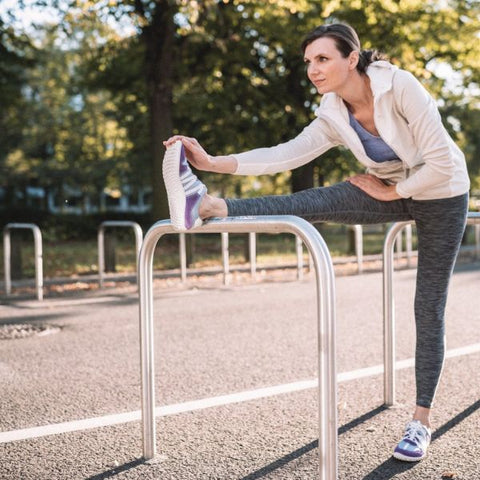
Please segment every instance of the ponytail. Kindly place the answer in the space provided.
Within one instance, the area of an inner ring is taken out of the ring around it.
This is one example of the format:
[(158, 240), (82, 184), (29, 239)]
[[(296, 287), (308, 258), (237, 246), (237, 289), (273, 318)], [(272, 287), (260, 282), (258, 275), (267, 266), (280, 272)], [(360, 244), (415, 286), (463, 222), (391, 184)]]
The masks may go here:
[(368, 67), (372, 62), (380, 60), (387, 60), (386, 55), (376, 50), (363, 50), (359, 52), (359, 59), (356, 69), (361, 73), (365, 73)]

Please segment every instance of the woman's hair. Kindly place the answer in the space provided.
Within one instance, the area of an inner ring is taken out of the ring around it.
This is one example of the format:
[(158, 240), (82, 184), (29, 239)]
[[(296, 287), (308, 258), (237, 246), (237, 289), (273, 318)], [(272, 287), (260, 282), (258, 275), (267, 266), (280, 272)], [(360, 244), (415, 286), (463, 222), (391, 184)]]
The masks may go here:
[(352, 51), (359, 51), (359, 60), (356, 68), (361, 73), (365, 73), (369, 64), (377, 60), (385, 60), (386, 56), (376, 50), (362, 50), (359, 38), (355, 30), (350, 25), (339, 23), (333, 23), (319, 26), (314, 29), (306, 36), (301, 45), (301, 49), (304, 54), (307, 46), (319, 38), (328, 37), (334, 40), (337, 48), (344, 58), (347, 58)]

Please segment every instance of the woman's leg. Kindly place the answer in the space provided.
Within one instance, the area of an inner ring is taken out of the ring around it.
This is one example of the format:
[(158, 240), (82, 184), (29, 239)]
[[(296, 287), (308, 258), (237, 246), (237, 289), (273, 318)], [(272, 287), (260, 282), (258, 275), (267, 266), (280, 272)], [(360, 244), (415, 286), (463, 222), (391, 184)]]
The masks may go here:
[[(412, 218), (408, 210), (408, 201), (400, 200), (389, 202), (378, 201), (368, 195), (360, 189), (348, 182), (342, 182), (332, 186), (309, 189), (289, 195), (259, 197), (246, 199), (227, 199), (218, 205), (217, 213), (223, 209), (224, 216), (290, 215), (299, 216), (313, 223), (327, 221), (348, 224), (367, 224), (382, 223), (394, 221), (408, 220)], [(213, 215), (207, 215), (203, 218), (211, 216), (217, 216), (213, 210)], [(202, 216), (202, 207), (200, 211)]]
[(416, 345), (416, 373), (417, 403), (419, 416), (427, 414), (432, 404), (443, 366), (445, 350), (445, 324), (444, 317), (449, 283), (465, 227), (468, 204), (468, 195), (453, 198), (428, 201), (412, 201), (412, 214), (416, 222), (418, 241), (418, 264), (415, 303), (415, 316), (417, 336)]
[(393, 454), (395, 458), (406, 461), (417, 461), (424, 458), (431, 440), (430, 411), (439, 381), (443, 365), (445, 352), (445, 326), (444, 315), (449, 283), (464, 230), (469, 195), (465, 195), (448, 199), (425, 201), (410, 201), (411, 212), (417, 226), (418, 248), (418, 260), (415, 305), (416, 337), (416, 359), (415, 366), (416, 388), (416, 407), (412, 421), (408, 423), (403, 438), (396, 447)]

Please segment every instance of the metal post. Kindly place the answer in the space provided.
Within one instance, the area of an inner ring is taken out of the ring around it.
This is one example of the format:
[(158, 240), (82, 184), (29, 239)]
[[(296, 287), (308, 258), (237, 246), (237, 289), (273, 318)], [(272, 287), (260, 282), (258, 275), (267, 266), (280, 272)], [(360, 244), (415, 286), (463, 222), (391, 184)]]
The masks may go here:
[(354, 228), (355, 236), (355, 251), (357, 259), (357, 273), (360, 274), (363, 272), (363, 229), (362, 225), (357, 224), (352, 226)]
[(223, 281), (224, 285), (228, 285), (230, 280), (229, 267), (229, 237), (228, 232), (221, 232), (221, 249), (222, 253), (223, 275)]
[(395, 377), (394, 373), (395, 367), (395, 316), (393, 296), (393, 280), (394, 244), (398, 234), (409, 222), (396, 222), (390, 227), (385, 237), (383, 253), (383, 314), (384, 324), (383, 328), (384, 342), (384, 401), (385, 405), (390, 406), (394, 404), (395, 400)]
[(252, 281), (256, 279), (256, 233), (254, 232), (249, 232), (249, 251), (250, 269)]
[(41, 231), (37, 225), (28, 223), (10, 223), (5, 226), (3, 231), (4, 249), (5, 290), (7, 296), (11, 294), (11, 244), (10, 231), (13, 229), (27, 229), (32, 230), (34, 241), (35, 273), (35, 277), (36, 295), (38, 300), (43, 300), (43, 262), (42, 239)]
[(179, 244), (180, 266), (181, 280), (184, 284), (187, 280), (187, 266), (186, 243), (186, 239), (185, 232), (184, 234), (183, 232), (179, 234)]
[(409, 268), (411, 267), (412, 255), (412, 226), (413, 225), (409, 224), (405, 227), (406, 237), (406, 247), (407, 267)]
[(139, 224), (131, 221), (105, 221), (99, 225), (97, 239), (98, 247), (98, 259), (99, 281), (99, 287), (103, 289), (103, 285), (105, 266), (104, 237), (104, 232), (107, 227), (126, 227), (133, 228), (135, 236), (136, 254), (137, 263), (143, 239), (143, 233)]
[[(395, 356), (395, 320), (393, 288), (394, 254), (393, 249), (394, 243), (397, 236), (402, 229), (407, 226), (411, 226), (414, 222), (397, 222), (392, 225), (385, 238), (383, 253), (383, 310), (384, 332), (384, 403), (388, 406), (395, 404), (395, 364), (396, 360)], [(469, 212), (467, 215), (467, 224), (471, 224), (480, 225), (480, 212)]]
[[(319, 405), (319, 441), (318, 445), (319, 463), (319, 480), (335, 480), (337, 476), (337, 412), (335, 346), (334, 270), (327, 246), (318, 231), (310, 224), (304, 220), (293, 216), (269, 216), (267, 217), (241, 217), (211, 220), (202, 226), (191, 230), (186, 233), (239, 233), (252, 232), (275, 233), (291, 233), (299, 235), (311, 253), (316, 273), (318, 333)], [(146, 234), (140, 253), (138, 270), (140, 305), (140, 336), (141, 358), (143, 455), (145, 459), (152, 459), (156, 454), (155, 420), (154, 351), (152, 273), (153, 257), (156, 244), (162, 235), (174, 232), (170, 221), (161, 221), (154, 224)]]
[(297, 280), (300, 280), (299, 281), (303, 279), (303, 245), (302, 241), (300, 237), (296, 235), (295, 238), (296, 253), (297, 259)]
[(480, 224), (477, 224), (474, 226), (475, 230), (475, 252), (476, 252), (475, 256), (477, 260), (480, 259)]

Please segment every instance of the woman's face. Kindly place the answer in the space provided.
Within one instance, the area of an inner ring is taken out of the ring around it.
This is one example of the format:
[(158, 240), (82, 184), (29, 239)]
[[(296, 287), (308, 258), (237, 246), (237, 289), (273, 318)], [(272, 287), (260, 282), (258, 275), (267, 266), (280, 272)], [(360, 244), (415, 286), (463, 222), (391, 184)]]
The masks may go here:
[(324, 94), (330, 92), (339, 93), (343, 91), (351, 75), (355, 71), (358, 60), (358, 52), (352, 51), (348, 57), (344, 58), (341, 53), (337, 48), (334, 39), (327, 37), (322, 37), (315, 40), (306, 47), (304, 55), (304, 59), (307, 65), (307, 74), (309, 79), (315, 86), (319, 94)]

